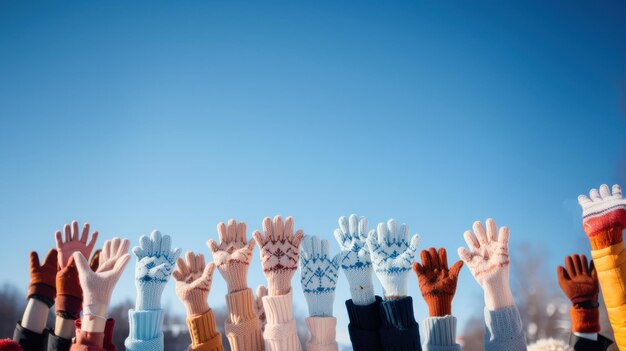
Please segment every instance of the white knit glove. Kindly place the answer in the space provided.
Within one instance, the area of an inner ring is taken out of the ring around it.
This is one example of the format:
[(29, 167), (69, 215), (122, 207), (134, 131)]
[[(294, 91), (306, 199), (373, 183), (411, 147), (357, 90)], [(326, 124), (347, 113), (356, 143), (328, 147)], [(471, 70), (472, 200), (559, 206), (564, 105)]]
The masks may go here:
[(340, 255), (340, 264), (348, 280), (353, 303), (357, 305), (368, 305), (375, 302), (375, 297), (372, 279), (372, 267), (370, 255), (366, 242), (368, 231), (366, 217), (359, 218), (353, 213), (348, 220), (345, 216), (339, 217), (339, 228), (334, 230), (334, 235), (342, 251)]
[(370, 232), (367, 239), (367, 244), (372, 257), (372, 261), (376, 275), (383, 286), (384, 295), (386, 299), (403, 297), (407, 295), (407, 276), (413, 265), (420, 237), (416, 233), (411, 239), (410, 245), (408, 240), (409, 236), (409, 229), (406, 224), (402, 224), (399, 229), (394, 219), (390, 219), (387, 224), (379, 223), (377, 229)]
[(327, 240), (321, 240), (316, 236), (305, 236), (303, 241), (300, 264), (301, 268), (301, 283), (307, 303), (309, 311), (309, 316), (332, 317), (336, 285), (338, 280), (339, 256), (329, 257), (329, 246)]

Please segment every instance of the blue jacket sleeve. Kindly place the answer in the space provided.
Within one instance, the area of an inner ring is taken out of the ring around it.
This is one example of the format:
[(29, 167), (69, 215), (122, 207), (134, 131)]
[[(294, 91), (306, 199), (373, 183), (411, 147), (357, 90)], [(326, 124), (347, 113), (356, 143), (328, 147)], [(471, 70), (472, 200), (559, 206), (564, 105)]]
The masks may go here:
[(527, 347), (521, 319), (519, 312), (516, 306), (512, 306), (499, 309), (494, 311), (490, 311), (485, 308), (484, 312), (486, 328), (484, 339), (484, 351), (499, 351), (503, 350), (514, 351), (526, 351)]

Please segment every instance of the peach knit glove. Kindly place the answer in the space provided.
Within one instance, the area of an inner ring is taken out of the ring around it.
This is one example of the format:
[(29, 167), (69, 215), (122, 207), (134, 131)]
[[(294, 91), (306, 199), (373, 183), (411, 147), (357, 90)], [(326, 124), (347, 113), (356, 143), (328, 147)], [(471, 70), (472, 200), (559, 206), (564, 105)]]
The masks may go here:
[(478, 284), (483, 288), (486, 307), (490, 310), (494, 310), (506, 307), (513, 306), (514, 302), (510, 288), (509, 275), (509, 254), (508, 245), (510, 230), (506, 227), (501, 227), (499, 231), (494, 220), (490, 218), (486, 222), (487, 228), (486, 232), (481, 222), (477, 221), (473, 224), (473, 232), (467, 231), (463, 234), (470, 251), (463, 247), (458, 249), (458, 253), (460, 257), (467, 265)]
[(70, 258), (74, 252), (80, 252), (84, 257), (88, 258), (90, 257), (98, 237), (98, 233), (96, 230), (92, 235), (91, 240), (89, 240), (89, 235), (90, 225), (86, 223), (79, 238), (79, 229), (78, 222), (74, 220), (71, 224), (71, 228), (67, 223), (64, 227), (65, 241), (63, 241), (61, 231), (57, 231), (55, 234), (56, 244), (58, 252), (58, 264), (60, 268), (64, 268), (67, 265)]
[(234, 219), (230, 219), (227, 226), (221, 221), (217, 226), (220, 243), (219, 246), (213, 239), (206, 242), (213, 254), (215, 264), (227, 284), (228, 293), (231, 293), (244, 290), (248, 288), (247, 281), (247, 275), (253, 252), (255, 240), (246, 241), (246, 224), (243, 222), (237, 223)]
[(287, 294), (291, 291), (291, 280), (297, 268), (299, 259), (299, 247), (304, 234), (303, 230), (298, 230), (294, 235), (294, 222), (292, 217), (287, 217), (284, 225), (281, 216), (275, 216), (273, 221), (267, 216), (263, 222), (263, 235), (257, 229), (253, 235), (256, 242), (260, 248), (260, 253), (264, 274), (268, 282), (268, 286), (269, 296), (275, 296)]
[(176, 263), (177, 269), (173, 272), (173, 276), (176, 282), (176, 294), (185, 306), (188, 316), (192, 316), (201, 315), (210, 310), (207, 301), (211, 287), (213, 274), (215, 267), (215, 263), (210, 263), (209, 265), (205, 265), (204, 255), (200, 254), (196, 255), (192, 252), (187, 252), (186, 257), (186, 263), (182, 258), (178, 258)]

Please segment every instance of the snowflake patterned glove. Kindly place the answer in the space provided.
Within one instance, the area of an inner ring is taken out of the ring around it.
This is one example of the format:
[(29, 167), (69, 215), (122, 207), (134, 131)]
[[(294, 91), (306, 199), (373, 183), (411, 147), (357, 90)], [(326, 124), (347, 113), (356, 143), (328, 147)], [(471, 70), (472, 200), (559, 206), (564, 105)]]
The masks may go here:
[(377, 229), (370, 232), (367, 239), (367, 244), (370, 252), (375, 273), (382, 285), (385, 299), (396, 299), (407, 295), (407, 280), (408, 274), (413, 265), (419, 240), (419, 235), (414, 235), (409, 245), (409, 229), (406, 224), (402, 224), (399, 229), (394, 219), (390, 219), (387, 224), (379, 223)]
[(181, 250), (177, 248), (171, 252), (171, 238), (167, 235), (162, 236), (160, 232), (155, 230), (151, 233), (150, 238), (144, 235), (140, 239), (140, 245), (132, 249), (137, 258), (135, 273), (135, 280), (137, 291), (136, 310), (156, 310), (161, 308), (161, 296), (164, 288), (173, 271), (173, 268)]
[(368, 305), (375, 302), (375, 297), (372, 279), (372, 265), (369, 250), (366, 243), (368, 231), (367, 224), (367, 219), (363, 217), (359, 219), (353, 213), (348, 220), (345, 216), (339, 217), (339, 228), (334, 230), (334, 235), (339, 244), (341, 250), (340, 259), (341, 266), (346, 276), (350, 287), (352, 300), (357, 305)]
[(622, 231), (626, 225), (626, 200), (622, 198), (622, 191), (619, 185), (615, 184), (610, 191), (606, 184), (602, 184), (599, 189), (591, 189), (589, 196), (581, 195), (577, 199), (583, 210), (583, 227), (591, 243), (592, 249), (595, 250), (611, 246), (623, 241)]
[(332, 317), (333, 313), (333, 306), (335, 294), (335, 290), (338, 278), (339, 260), (339, 254), (333, 258), (329, 257), (329, 246), (327, 240), (321, 240), (316, 236), (306, 236), (303, 241), (303, 246), (301, 254), (301, 282), (305, 297), (306, 298), (310, 316), (328, 317)]
[(188, 317), (189, 316), (205, 314), (209, 309), (207, 299), (211, 288), (213, 273), (216, 266), (212, 263), (206, 265), (202, 254), (196, 255), (192, 252), (187, 252), (186, 256), (187, 264), (182, 258), (178, 258), (177, 263), (177, 269), (173, 272), (173, 276), (176, 281), (176, 294), (186, 307)]
[(465, 240), (470, 249), (470, 251), (463, 247), (458, 249), (458, 254), (468, 267), (478, 284), (483, 288), (486, 307), (491, 311), (502, 308), (513, 306), (514, 302), (510, 288), (509, 277), (509, 252), (508, 245), (510, 230), (506, 227), (500, 227), (499, 233), (494, 220), (490, 218), (486, 220), (487, 232), (480, 221), (476, 221), (473, 225), (473, 233), (467, 230), (464, 234)]
[(268, 216), (263, 220), (263, 235), (258, 230), (254, 232), (253, 236), (257, 244), (260, 248), (260, 253), (264, 274), (268, 282), (268, 286), (269, 296), (277, 296), (289, 293), (291, 289), (291, 280), (297, 268), (299, 259), (299, 247), (304, 234), (302, 230), (298, 230), (294, 235), (294, 222), (292, 217), (287, 217), (284, 225), (281, 216), (275, 216), (273, 222)]
[(90, 226), (87, 222), (83, 228), (79, 239), (79, 229), (78, 222), (74, 220), (71, 224), (71, 228), (67, 223), (64, 227), (65, 241), (63, 241), (61, 231), (56, 231), (55, 236), (58, 254), (58, 264), (61, 269), (66, 267), (70, 258), (74, 252), (78, 252), (82, 253), (84, 257), (88, 258), (90, 257), (98, 237), (98, 233), (96, 230), (92, 235), (91, 240), (88, 241)]
[(229, 294), (247, 289), (247, 275), (253, 252), (255, 240), (246, 241), (246, 224), (243, 222), (238, 223), (233, 219), (228, 220), (228, 227), (221, 221), (217, 226), (220, 242), (219, 246), (214, 240), (208, 240), (207, 244), (213, 253), (214, 261), (220, 273), (226, 282)]

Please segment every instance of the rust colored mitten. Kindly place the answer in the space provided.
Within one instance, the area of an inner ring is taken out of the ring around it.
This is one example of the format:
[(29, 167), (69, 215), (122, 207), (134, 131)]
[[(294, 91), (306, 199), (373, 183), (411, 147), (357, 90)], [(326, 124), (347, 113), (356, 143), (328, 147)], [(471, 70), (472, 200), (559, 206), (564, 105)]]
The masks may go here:
[(38, 254), (34, 251), (30, 253), (30, 282), (29, 284), (27, 298), (35, 298), (43, 302), (50, 307), (54, 304), (56, 293), (56, 281), (55, 281), (57, 270), (57, 249), (51, 249), (44, 260), (43, 265), (41, 265)]
[(602, 184), (598, 189), (590, 189), (589, 196), (583, 195), (578, 196), (578, 201), (583, 210), (583, 227), (590, 241), (593, 251), (614, 245), (623, 241), (622, 231), (626, 224), (626, 202), (622, 195), (622, 191), (620, 186), (616, 184), (610, 189), (606, 184)]
[(569, 298), (573, 305), (570, 312), (572, 323), (572, 331), (582, 333), (596, 333), (600, 331), (598, 300), (599, 286), (597, 275), (592, 261), (590, 266), (585, 255), (572, 255), (565, 258), (565, 267), (559, 266), (557, 269), (557, 275), (559, 284), (565, 295)]
[(452, 300), (455, 294), (458, 276), (463, 265), (463, 261), (457, 261), (449, 270), (448, 266), (446, 249), (442, 248), (437, 252), (435, 248), (421, 251), (421, 256), (422, 264), (415, 262), (413, 268), (417, 275), (420, 289), (429, 309), (429, 316), (433, 317), (450, 315)]
[[(56, 279), (57, 292), (56, 303), (56, 313), (57, 315), (66, 319), (79, 319), (82, 308), (82, 302), (83, 298), (82, 291), (79, 280), (77, 268), (73, 257), (70, 258), (65, 267), (57, 272)], [(96, 271), (98, 267), (100, 251), (97, 251), (92, 258), (90, 265), (92, 271)]]

